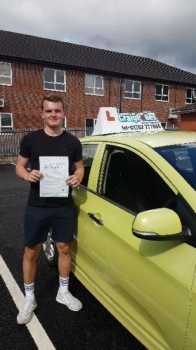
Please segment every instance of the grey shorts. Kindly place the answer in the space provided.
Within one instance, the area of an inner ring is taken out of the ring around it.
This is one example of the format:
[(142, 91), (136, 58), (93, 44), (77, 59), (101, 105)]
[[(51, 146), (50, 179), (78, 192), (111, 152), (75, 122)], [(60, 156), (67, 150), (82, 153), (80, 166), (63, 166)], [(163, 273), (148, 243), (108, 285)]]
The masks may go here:
[(57, 242), (71, 243), (73, 240), (73, 236), (76, 226), (76, 209), (74, 204), (72, 202), (66, 206), (62, 207), (47, 207), (31, 206), (27, 205), (26, 207), (24, 221), (24, 245), (27, 247), (33, 247), (40, 243), (46, 241), (49, 230), (52, 229), (52, 239)]

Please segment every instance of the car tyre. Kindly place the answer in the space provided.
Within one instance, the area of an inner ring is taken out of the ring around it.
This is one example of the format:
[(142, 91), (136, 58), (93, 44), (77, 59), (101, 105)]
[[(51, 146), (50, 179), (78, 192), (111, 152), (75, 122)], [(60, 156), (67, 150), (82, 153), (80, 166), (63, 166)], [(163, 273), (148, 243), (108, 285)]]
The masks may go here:
[(50, 229), (50, 231), (48, 233), (47, 239), (46, 241), (42, 243), (42, 247), (44, 255), (47, 261), (50, 266), (56, 266), (58, 261), (58, 253), (55, 241), (52, 238), (52, 229)]

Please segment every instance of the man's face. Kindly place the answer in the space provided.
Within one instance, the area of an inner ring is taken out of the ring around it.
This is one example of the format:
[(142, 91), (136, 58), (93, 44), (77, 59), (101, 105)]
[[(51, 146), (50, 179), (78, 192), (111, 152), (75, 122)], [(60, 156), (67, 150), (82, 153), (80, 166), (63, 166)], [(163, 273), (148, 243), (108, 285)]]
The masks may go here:
[(52, 102), (45, 100), (43, 104), (43, 110), (41, 111), (41, 115), (42, 117), (45, 121), (46, 125), (47, 125), (52, 128), (62, 126), (63, 120), (65, 116), (62, 104), (61, 102)]

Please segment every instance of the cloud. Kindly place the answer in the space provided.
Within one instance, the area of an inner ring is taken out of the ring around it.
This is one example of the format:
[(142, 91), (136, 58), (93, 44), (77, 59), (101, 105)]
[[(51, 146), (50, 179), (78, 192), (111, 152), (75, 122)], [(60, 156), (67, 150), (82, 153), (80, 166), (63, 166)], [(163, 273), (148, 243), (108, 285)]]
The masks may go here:
[(196, 47), (194, 35), (195, 29), (195, 18), (196, 4), (195, 0), (159, 0), (141, 0), (137, 2), (134, 0), (69, 0), (52, 0), (48, 1), (42, 0), (18, 0), (17, 2), (13, 0), (8, 0), (1, 4), (0, 21), (0, 28), (6, 30), (17, 32), (90, 46), (152, 58), (175, 66), (189, 71), (196, 72)]

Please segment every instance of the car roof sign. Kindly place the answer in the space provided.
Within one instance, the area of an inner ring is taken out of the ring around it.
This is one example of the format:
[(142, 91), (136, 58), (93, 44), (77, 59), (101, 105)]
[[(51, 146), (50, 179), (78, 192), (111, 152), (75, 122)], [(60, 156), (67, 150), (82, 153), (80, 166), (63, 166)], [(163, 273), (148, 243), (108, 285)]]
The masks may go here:
[(154, 113), (150, 112), (130, 113), (118, 113), (116, 108), (112, 107), (100, 107), (98, 115), (96, 124), (93, 131), (92, 135), (100, 135), (118, 133), (127, 133), (125, 132), (134, 133), (148, 133), (164, 131), (164, 130), (161, 124)]

